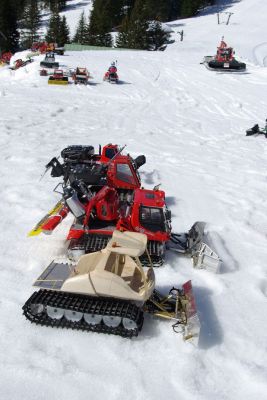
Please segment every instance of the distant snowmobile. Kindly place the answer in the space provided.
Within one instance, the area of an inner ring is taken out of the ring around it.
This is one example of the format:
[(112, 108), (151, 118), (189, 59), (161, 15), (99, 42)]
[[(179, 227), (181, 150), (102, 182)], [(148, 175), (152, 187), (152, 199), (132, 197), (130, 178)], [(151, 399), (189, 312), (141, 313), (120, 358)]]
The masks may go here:
[(246, 68), (246, 64), (236, 60), (234, 56), (234, 51), (232, 47), (228, 47), (225, 41), (223, 36), (221, 42), (217, 48), (217, 52), (215, 56), (205, 56), (202, 64), (204, 64), (207, 68), (211, 70), (222, 71), (236, 72), (240, 71), (244, 71)]
[(104, 81), (107, 81), (111, 83), (118, 83), (119, 79), (117, 72), (117, 68), (114, 61), (113, 63), (112, 61), (111, 65), (108, 70), (105, 74), (103, 78)]
[(265, 126), (264, 128), (260, 128), (258, 124), (256, 124), (251, 128), (246, 131), (246, 136), (258, 135), (261, 134), (265, 135), (265, 138), (267, 138), (267, 120), (266, 118)]

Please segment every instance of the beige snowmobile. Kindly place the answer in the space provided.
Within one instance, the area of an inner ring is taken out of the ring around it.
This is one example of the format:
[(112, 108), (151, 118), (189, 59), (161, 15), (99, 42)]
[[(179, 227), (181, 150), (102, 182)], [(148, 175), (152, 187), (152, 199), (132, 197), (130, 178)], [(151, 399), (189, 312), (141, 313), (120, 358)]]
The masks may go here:
[(125, 337), (137, 336), (142, 327), (145, 312), (161, 317), (172, 320), (174, 332), (180, 327), (185, 340), (197, 341), (200, 327), (190, 280), (184, 284), (181, 290), (173, 288), (167, 296), (162, 296), (155, 288), (155, 277), (153, 268), (142, 268), (139, 258), (146, 250), (147, 242), (147, 235), (131, 232), (122, 232), (115, 230), (111, 239), (104, 250), (82, 256), (77, 264), (73, 264), (53, 261), (35, 282), (34, 286), (42, 288), (30, 297), (23, 307), (24, 315), (31, 321), (42, 325), (78, 329), (119, 335)]

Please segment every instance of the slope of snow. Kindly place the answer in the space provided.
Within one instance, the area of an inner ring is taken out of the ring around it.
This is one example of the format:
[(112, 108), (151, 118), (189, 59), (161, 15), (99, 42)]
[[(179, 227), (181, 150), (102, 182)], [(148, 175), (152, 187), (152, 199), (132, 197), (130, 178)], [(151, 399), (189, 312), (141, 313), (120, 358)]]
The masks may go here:
[[(266, 331), (267, 293), (266, 249), (267, 216), (266, 211), (267, 184), (266, 169), (267, 142), (264, 136), (246, 137), (244, 131), (257, 122), (262, 125), (266, 117), (267, 91), (267, 70), (264, 66), (267, 52), (264, 42), (267, 3), (263, 0), (234, 1), (229, 9), (234, 12), (229, 26), (217, 25), (216, 12), (206, 11), (199, 17), (170, 23), (175, 30), (185, 29), (185, 41), (179, 42), (179, 33), (174, 33), (177, 41), (164, 52), (119, 51), (71, 52), (58, 58), (62, 67), (87, 66), (93, 77), (89, 86), (47, 86), (47, 78), (39, 76), (39, 63), (43, 56), (36, 57), (35, 62), (15, 72), (5, 68), (0, 69), (1, 208), (2, 233), (1, 237), (0, 300), (0, 373), (1, 377), (0, 398), (6, 400), (26, 400), (118, 399), (159, 400), (163, 398), (194, 400), (266, 399), (267, 383)], [(47, 175), (40, 181), (46, 163), (69, 144), (104, 144), (108, 142), (127, 144), (127, 151), (134, 156), (145, 153), (148, 163), (141, 168), (141, 176), (145, 186), (150, 188), (161, 182), (172, 212), (174, 231), (186, 231), (197, 220), (207, 221), (208, 240), (224, 260), (221, 274), (214, 275), (206, 271), (193, 270), (189, 260), (169, 253), (165, 267), (156, 270), (157, 286), (163, 292), (192, 278), (202, 327), (198, 349), (182, 341), (181, 335), (173, 333), (170, 322), (145, 318), (144, 328), (137, 339), (127, 340), (117, 337), (48, 328), (32, 325), (22, 315), (21, 307), (33, 291), (32, 283), (53, 258), (64, 255), (66, 245), (65, 238), (72, 219), (67, 218), (50, 237), (26, 238), (27, 233), (56, 202), (59, 196), (51, 192), (58, 181)], [(209, 71), (200, 63), (204, 55), (213, 54), (223, 34), (238, 56), (248, 62), (247, 73), (229, 74)], [(121, 85), (111, 85), (102, 82), (103, 73), (113, 59), (117, 59)]]

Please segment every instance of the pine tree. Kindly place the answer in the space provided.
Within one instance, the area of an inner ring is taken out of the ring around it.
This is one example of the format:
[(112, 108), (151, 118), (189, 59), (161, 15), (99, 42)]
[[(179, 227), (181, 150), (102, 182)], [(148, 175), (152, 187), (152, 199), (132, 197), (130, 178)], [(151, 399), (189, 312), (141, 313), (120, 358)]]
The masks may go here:
[(57, 44), (58, 42), (58, 46), (64, 46), (65, 44), (70, 42), (70, 31), (67, 23), (66, 18), (64, 15), (61, 19), (60, 24), (59, 34)]
[(185, 18), (190, 17), (196, 15), (197, 11), (201, 8), (200, 7), (206, 2), (202, 0), (181, 0), (180, 9), (180, 16)]
[(94, 0), (93, 8), (91, 13), (89, 26), (88, 29), (88, 42), (90, 45), (110, 47), (112, 46), (112, 37), (110, 33), (111, 29), (111, 24), (109, 16), (109, 6), (113, 0)]
[(87, 44), (88, 40), (87, 35), (88, 37), (88, 27), (86, 23), (84, 11), (82, 13), (79, 20), (75, 35), (73, 39), (74, 42), (76, 43), (83, 44)]
[(61, 19), (59, 14), (58, 11), (56, 11), (52, 13), (52, 14), (49, 21), (49, 24), (45, 40), (50, 43), (58, 43), (58, 41), (60, 33), (60, 27)]
[(52, 12), (59, 11), (66, 7), (66, 0), (42, 0), (43, 3), (45, 8), (49, 8)]
[(22, 31), (21, 36), (21, 40), (22, 46), (26, 48), (30, 48), (33, 42), (38, 41), (39, 37), (38, 31), (40, 24), (40, 12), (38, 3), (34, 0), (27, 0), (22, 17), (21, 25)]
[[(18, 47), (19, 34), (18, 29), (18, 12), (19, 8), (14, 0), (1, 0), (0, 3), (0, 45), (1, 51), (15, 51)], [(22, 3), (19, 2), (20, 7)]]
[(171, 35), (162, 28), (162, 24), (158, 21), (154, 21), (149, 24), (149, 28), (148, 30), (150, 41), (150, 45), (149, 50), (158, 50), (163, 48), (163, 47), (168, 41)]
[(121, 46), (122, 43), (124, 47), (138, 49), (149, 49), (150, 46), (149, 41), (149, 35), (148, 31), (149, 27), (148, 16), (148, 10), (146, 0), (136, 0), (133, 10), (132, 10), (127, 28), (126, 27), (125, 20), (122, 27), (124, 29), (124, 33), (121, 28), (121, 32), (122, 36), (119, 34), (117, 46)]
[(123, 20), (121, 25), (120, 30), (117, 36), (116, 43), (116, 47), (121, 48), (127, 48), (129, 43), (129, 19), (128, 15), (126, 15)]

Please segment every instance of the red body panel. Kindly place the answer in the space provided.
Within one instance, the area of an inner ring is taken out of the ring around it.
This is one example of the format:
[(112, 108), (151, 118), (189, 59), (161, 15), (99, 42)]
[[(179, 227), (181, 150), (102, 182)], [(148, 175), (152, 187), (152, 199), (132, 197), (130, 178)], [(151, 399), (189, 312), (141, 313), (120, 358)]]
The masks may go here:
[(227, 46), (227, 44), (222, 40), (219, 47), (217, 47), (217, 53), (215, 57), (216, 61), (221, 62), (229, 62), (233, 60), (234, 58), (234, 53), (233, 48)]
[(68, 207), (66, 206), (64, 206), (58, 213), (58, 214), (51, 216), (48, 220), (42, 227), (42, 231), (45, 233), (51, 233), (58, 225), (67, 215), (69, 211)]

